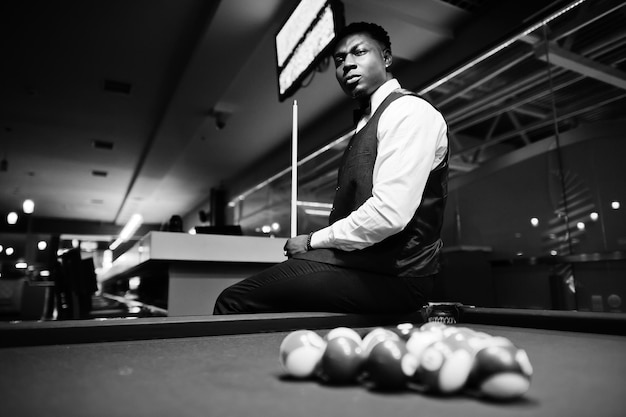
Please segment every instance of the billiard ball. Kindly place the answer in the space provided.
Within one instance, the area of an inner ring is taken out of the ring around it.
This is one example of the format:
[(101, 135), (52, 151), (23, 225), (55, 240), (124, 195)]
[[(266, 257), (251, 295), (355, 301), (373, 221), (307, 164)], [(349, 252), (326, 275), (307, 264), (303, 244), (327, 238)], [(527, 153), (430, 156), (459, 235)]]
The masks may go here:
[(429, 331), (420, 331), (418, 332), (413, 332), (409, 338), (406, 343), (406, 347), (409, 353), (410, 353), (419, 361), (423, 352), (426, 348), (434, 343), (443, 339), (443, 335), (441, 332)]
[(428, 331), (441, 332), (448, 327), (446, 324), (440, 322), (432, 321), (426, 323), (422, 325), (419, 329), (424, 332)]
[(426, 391), (441, 394), (451, 394), (460, 391), (466, 383), (472, 367), (472, 355), (469, 350), (460, 347), (452, 343), (446, 343), (444, 339), (429, 345), (422, 353), (415, 374), (414, 380), (423, 386)]
[(362, 343), (362, 339), (358, 332), (353, 329), (346, 327), (338, 327), (331, 330), (327, 333), (325, 337), (326, 341), (328, 341), (334, 338), (341, 336), (346, 337), (352, 339), (360, 345)]
[(495, 344), (481, 349), (476, 353), (472, 373), (471, 384), (481, 394), (487, 398), (497, 400), (510, 400), (518, 398), (528, 391), (533, 371), (532, 366), (525, 350), (518, 348), (511, 344)]
[(401, 323), (396, 326), (394, 330), (395, 333), (399, 335), (399, 336), (402, 340), (406, 341), (410, 338), (411, 334), (417, 331), (419, 331), (419, 328), (416, 328), (414, 324), (408, 322), (406, 323)]
[(364, 360), (363, 351), (359, 343), (351, 338), (344, 336), (337, 336), (327, 341), (326, 347), (321, 357), (320, 361), (318, 374), (321, 380), (329, 384), (348, 384), (356, 382), (361, 373)]
[(477, 332), (467, 338), (467, 341), (470, 346), (475, 354), (479, 351), (487, 347), (492, 346), (514, 346), (511, 340), (505, 337), (499, 336), (495, 336), (482, 332)]
[(365, 356), (368, 356), (375, 345), (385, 340), (391, 339), (392, 340), (400, 340), (400, 338), (397, 334), (390, 330), (382, 327), (379, 327), (372, 330), (365, 335), (362, 342), (363, 352)]
[(374, 345), (366, 360), (365, 366), (366, 384), (372, 388), (378, 390), (397, 390), (405, 387), (409, 376), (414, 373), (417, 363), (414, 357), (408, 353), (406, 346), (404, 341), (397, 339), (386, 339)]
[(288, 375), (297, 378), (307, 378), (312, 377), (315, 373), (325, 348), (326, 342), (316, 333), (310, 330), (297, 330), (288, 334), (283, 340), (279, 349), (279, 359), (282, 366)]

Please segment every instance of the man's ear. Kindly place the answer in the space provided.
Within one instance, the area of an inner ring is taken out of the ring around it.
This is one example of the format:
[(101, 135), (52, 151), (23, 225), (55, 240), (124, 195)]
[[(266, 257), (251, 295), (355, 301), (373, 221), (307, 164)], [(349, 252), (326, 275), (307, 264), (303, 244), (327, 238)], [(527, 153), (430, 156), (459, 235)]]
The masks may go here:
[(383, 56), (386, 68), (389, 68), (392, 63), (392, 55), (390, 50), (389, 49), (385, 49), (383, 52)]

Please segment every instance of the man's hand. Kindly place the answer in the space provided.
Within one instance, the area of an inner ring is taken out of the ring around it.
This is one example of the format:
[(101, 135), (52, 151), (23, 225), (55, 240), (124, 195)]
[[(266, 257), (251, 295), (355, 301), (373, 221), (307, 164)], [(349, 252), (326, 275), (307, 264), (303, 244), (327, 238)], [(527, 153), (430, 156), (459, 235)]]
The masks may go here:
[(307, 245), (308, 235), (299, 235), (288, 239), (284, 247), (285, 255), (289, 258), (296, 254), (307, 252)]

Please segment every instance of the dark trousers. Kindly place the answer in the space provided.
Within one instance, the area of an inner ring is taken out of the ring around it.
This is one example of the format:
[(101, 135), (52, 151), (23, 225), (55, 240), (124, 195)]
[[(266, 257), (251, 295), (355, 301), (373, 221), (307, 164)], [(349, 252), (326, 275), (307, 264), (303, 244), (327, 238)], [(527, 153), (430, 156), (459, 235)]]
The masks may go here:
[(433, 287), (433, 277), (425, 277), (413, 278), (389, 276), (322, 263), (298, 259), (290, 259), (229, 287), (220, 294), (215, 305), (214, 314), (222, 314), (315, 311), (346, 313), (405, 313), (417, 311), (427, 302)]

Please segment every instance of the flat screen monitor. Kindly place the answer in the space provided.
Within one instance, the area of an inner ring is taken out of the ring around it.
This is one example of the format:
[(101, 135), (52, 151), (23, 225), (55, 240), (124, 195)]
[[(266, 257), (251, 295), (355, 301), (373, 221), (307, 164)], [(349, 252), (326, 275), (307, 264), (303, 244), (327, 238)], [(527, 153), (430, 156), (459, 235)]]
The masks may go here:
[(275, 41), (276, 51), (279, 98), (281, 102), (295, 93), (300, 87), (304, 78), (311, 73), (324, 57), (329, 46), (339, 30), (343, 28), (345, 24), (343, 5), (340, 0), (301, 0), (282, 26), (276, 35)]

